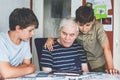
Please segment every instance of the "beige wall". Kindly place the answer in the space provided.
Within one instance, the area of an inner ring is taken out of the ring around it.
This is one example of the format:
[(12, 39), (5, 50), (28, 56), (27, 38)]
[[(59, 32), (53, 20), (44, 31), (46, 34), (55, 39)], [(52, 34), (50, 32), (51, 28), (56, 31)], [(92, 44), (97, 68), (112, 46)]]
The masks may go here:
[(37, 37), (43, 37), (43, 15), (44, 17), (43, 10), (43, 5), (44, 7), (43, 2), (45, 0), (33, 0), (33, 10), (37, 17), (39, 21), (39, 28), (35, 30), (35, 33), (32, 39), (32, 49), (33, 59), (32, 59), (34, 64), (37, 66), (37, 70), (39, 70), (39, 65), (37, 56), (36, 49), (34, 43), (34, 39)]
[(120, 70), (120, 14), (119, 16), (120, 12), (120, 4), (119, 6), (120, 2), (119, 0), (114, 0), (114, 34), (113, 45), (114, 43), (113, 48), (113, 55), (115, 67)]
[[(9, 29), (9, 16), (10, 14), (15, 8), (26, 7), (30, 8), (30, 0), (1, 0), (0, 3), (0, 32), (3, 31), (8, 31)], [(14, 2), (13, 3), (13, 1), (14, 1)]]

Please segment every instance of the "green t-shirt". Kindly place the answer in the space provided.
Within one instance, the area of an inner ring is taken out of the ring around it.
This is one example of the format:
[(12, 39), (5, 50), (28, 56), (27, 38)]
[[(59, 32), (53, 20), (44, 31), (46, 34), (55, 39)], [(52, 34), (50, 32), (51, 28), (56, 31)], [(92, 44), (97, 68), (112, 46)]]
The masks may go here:
[(105, 32), (102, 24), (96, 21), (93, 25), (91, 30), (86, 34), (84, 34), (80, 32), (79, 36), (78, 37), (78, 42), (83, 45), (84, 49), (86, 50), (87, 56), (88, 61), (92, 69), (97, 68), (105, 64), (105, 59), (103, 50), (102, 45), (102, 44), (107, 43), (108, 43), (108, 39), (106, 33)]

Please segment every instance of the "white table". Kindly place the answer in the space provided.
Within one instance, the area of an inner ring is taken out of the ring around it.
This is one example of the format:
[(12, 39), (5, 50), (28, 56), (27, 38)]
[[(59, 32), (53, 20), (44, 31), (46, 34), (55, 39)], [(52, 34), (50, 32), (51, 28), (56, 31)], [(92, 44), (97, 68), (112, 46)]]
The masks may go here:
[(38, 76), (37, 74), (42, 72), (38, 71), (32, 74), (17, 78), (11, 79), (5, 79), (8, 80), (120, 80), (120, 75), (111, 75), (106, 73), (94, 72), (87, 73), (83, 73), (83, 75), (77, 76), (64, 76), (50, 75), (46, 76), (48, 75), (43, 75), (42, 73), (42, 77)]

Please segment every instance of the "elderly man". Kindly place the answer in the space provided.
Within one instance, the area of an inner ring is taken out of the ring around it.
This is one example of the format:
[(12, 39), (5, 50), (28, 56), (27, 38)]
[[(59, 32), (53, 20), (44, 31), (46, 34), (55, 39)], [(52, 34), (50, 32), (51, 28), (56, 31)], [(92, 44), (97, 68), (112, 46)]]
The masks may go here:
[(49, 51), (49, 50), (44, 48), (42, 52), (41, 62), (40, 62), (42, 70), (46, 72), (68, 72), (83, 71), (87, 72), (88, 71), (87, 60), (86, 54), (83, 48), (80, 44), (77, 43), (76, 39), (79, 33), (79, 30), (78, 25), (74, 20), (69, 18), (66, 18), (62, 20), (59, 28), (59, 37), (56, 39), (55, 39), (53, 47), (54, 49), (53, 51)]

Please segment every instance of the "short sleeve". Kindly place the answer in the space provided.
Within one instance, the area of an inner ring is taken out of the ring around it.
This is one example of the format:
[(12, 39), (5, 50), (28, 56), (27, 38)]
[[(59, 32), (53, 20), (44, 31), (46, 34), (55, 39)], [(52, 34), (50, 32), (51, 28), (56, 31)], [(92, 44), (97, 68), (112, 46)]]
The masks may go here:
[(8, 63), (9, 59), (9, 56), (6, 54), (8, 53), (6, 49), (4, 42), (5, 44), (5, 42), (1, 37), (0, 35), (0, 61), (7, 61)]
[(25, 51), (24, 59), (28, 59), (32, 58), (32, 54), (30, 50), (30, 45), (29, 41), (27, 42), (25, 42), (25, 47), (24, 45)]
[(106, 33), (104, 29), (102, 24), (99, 24), (99, 28), (97, 32), (98, 38), (98, 39), (101, 44), (108, 43), (108, 38)]

